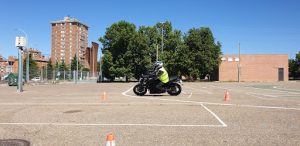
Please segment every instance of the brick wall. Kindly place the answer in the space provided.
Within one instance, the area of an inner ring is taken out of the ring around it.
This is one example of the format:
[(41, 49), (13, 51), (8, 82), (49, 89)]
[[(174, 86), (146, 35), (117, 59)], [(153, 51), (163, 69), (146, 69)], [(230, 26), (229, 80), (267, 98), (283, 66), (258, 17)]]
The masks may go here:
[[(279, 67), (284, 69), (284, 81), (288, 81), (288, 55), (241, 55), (240, 62), (240, 81), (265, 81), (269, 82), (274, 81), (278, 81), (279, 77), (278, 72)], [(224, 59), (223, 60), (219, 68), (219, 81), (238, 81), (238, 59), (239, 61), (238, 55), (224, 55), (222, 59)], [(232, 61), (228, 61), (229, 58), (232, 58)]]

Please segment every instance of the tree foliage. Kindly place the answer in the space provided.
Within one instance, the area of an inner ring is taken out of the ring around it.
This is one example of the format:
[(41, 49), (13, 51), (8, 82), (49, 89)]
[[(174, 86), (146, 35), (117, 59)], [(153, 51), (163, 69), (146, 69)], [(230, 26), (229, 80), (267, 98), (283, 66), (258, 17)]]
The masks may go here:
[(212, 33), (210, 29), (208, 28), (203, 28), (197, 29), (194, 28), (189, 30), (188, 34), (186, 36), (185, 42), (188, 47), (188, 49), (191, 53), (190, 52), (190, 57), (193, 62), (191, 66), (191, 75), (195, 77), (203, 77), (207, 74), (212, 74), (218, 67), (220, 63), (221, 47), (221, 45), (218, 41), (216, 44)]
[(104, 54), (102, 62), (102, 68), (104, 77), (121, 76), (133, 77), (137, 78), (142, 74), (146, 72), (156, 60), (157, 53), (158, 51), (158, 59), (164, 62), (166, 68), (171, 75), (178, 75), (191, 76), (194, 78), (203, 77), (207, 74), (211, 74), (216, 70), (217, 70), (220, 63), (221, 45), (219, 42), (215, 42), (212, 31), (208, 27), (196, 28), (191, 28), (184, 36), (180, 30), (173, 30), (172, 24), (168, 21), (164, 23), (158, 23), (153, 26), (141, 26), (137, 29), (134, 24), (125, 21), (121, 21), (111, 25), (106, 31), (105, 35), (98, 40), (103, 44), (102, 53)]
[[(38, 66), (36, 61), (32, 59), (32, 55), (30, 53), (29, 56), (29, 78), (31, 79), (35, 77), (40, 76), (40, 70)], [(27, 57), (24, 59), (23, 66), (23, 74), (26, 75), (26, 71)]]
[[(78, 59), (76, 55), (75, 53), (75, 55), (71, 61), (71, 71), (76, 71), (77, 69), (77, 59)], [(82, 64), (81, 66), (80, 62), (78, 62), (78, 70), (81, 70)], [(65, 65), (63, 68), (66, 67)]]
[(51, 58), (50, 58), (47, 63), (47, 79), (52, 79), (53, 75), (53, 67)]
[(300, 78), (300, 50), (296, 55), (295, 59), (289, 59), (289, 76), (294, 79), (296, 78)]

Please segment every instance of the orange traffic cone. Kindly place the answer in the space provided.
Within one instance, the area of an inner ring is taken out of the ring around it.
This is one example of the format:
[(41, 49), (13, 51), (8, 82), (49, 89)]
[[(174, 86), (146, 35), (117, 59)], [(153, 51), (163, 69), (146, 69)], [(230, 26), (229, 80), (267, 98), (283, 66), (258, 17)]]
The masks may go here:
[(224, 101), (228, 101), (230, 99), (229, 92), (226, 90), (224, 98)]
[(106, 146), (115, 146), (116, 144), (115, 143), (115, 139), (113, 134), (108, 134), (106, 140)]
[(108, 100), (107, 99), (106, 91), (105, 93), (104, 91), (102, 97), (101, 95), (101, 100), (104, 101)]

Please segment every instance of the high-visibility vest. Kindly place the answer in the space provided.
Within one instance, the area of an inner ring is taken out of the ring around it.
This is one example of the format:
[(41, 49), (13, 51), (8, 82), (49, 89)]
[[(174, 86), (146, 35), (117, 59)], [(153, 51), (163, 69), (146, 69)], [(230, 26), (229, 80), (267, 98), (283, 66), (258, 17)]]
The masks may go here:
[(169, 79), (168, 74), (164, 67), (163, 67), (158, 70), (163, 71), (163, 73), (159, 78), (160, 81), (164, 83), (170, 82), (169, 81)]

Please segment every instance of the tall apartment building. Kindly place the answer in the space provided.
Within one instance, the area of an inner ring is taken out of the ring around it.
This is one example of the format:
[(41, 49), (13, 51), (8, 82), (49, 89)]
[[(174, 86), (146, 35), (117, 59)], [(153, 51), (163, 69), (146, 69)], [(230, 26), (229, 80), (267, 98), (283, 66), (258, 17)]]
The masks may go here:
[(51, 22), (52, 28), (52, 44), (51, 55), (51, 59), (53, 63), (60, 62), (64, 60), (66, 64), (70, 64), (76, 53), (77, 58), (79, 55), (79, 63), (85, 67), (87, 66), (86, 60), (86, 56), (85, 52), (87, 47), (88, 47), (88, 29), (89, 27), (85, 24), (74, 18), (71, 18), (68, 16), (63, 18), (65, 19)]

